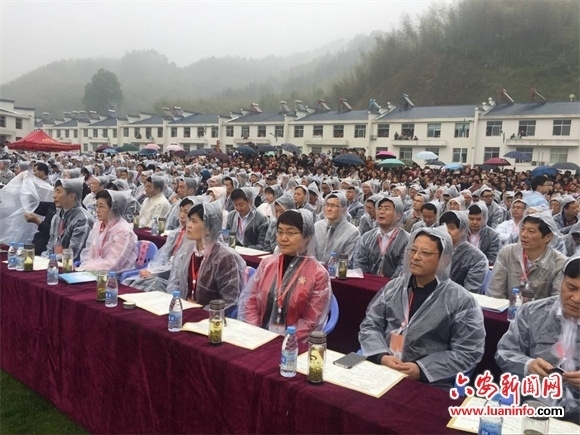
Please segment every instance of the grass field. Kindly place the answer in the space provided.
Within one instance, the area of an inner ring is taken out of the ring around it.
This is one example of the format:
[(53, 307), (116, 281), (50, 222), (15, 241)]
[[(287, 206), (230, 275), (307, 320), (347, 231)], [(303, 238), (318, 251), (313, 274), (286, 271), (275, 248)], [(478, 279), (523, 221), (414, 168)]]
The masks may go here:
[(0, 371), (0, 434), (4, 435), (11, 434), (83, 434), (87, 433), (84, 429), (72, 421), (49, 402), (3, 371)]

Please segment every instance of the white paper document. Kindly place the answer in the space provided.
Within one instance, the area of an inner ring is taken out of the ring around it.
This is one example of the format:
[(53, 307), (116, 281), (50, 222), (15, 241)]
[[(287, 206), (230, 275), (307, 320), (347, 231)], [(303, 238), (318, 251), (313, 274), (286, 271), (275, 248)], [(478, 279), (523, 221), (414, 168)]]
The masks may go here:
[(362, 270), (359, 268), (355, 268), (357, 269), (348, 269), (347, 272), (347, 278), (364, 278), (364, 276)]
[[(480, 417), (476, 416), (463, 416), (452, 418), (448, 423), (447, 427), (458, 430), (474, 433), (478, 433)], [(551, 434), (580, 434), (580, 426), (576, 425), (572, 423), (550, 418), (548, 424), (548, 429), (547, 433)], [(502, 429), (502, 435), (520, 435), (522, 431), (523, 416), (503, 416)], [(461, 405), (461, 407), (480, 408), (484, 408), (487, 399), (478, 397), (467, 397)]]
[[(344, 354), (327, 349), (324, 371), (324, 381), (366, 394), (378, 399), (407, 375), (401, 373), (382, 365), (375, 364), (369, 361), (364, 361), (349, 369), (337, 366), (332, 363), (343, 356)], [(297, 372), (307, 375), (308, 354), (306, 352), (298, 357)]]
[[(251, 350), (253, 350), (280, 336), (278, 334), (237, 320), (228, 318), (226, 321), (227, 325), (223, 329), (222, 340), (233, 345)], [(189, 322), (183, 325), (182, 330), (201, 334), (207, 336), (209, 332), (209, 319), (205, 319), (197, 323)]]
[(254, 249), (240, 246), (236, 246), (235, 250), (241, 255), (256, 256), (262, 256), (271, 254), (270, 252), (264, 251)]
[(509, 304), (509, 299), (503, 299), (493, 298), (485, 295), (473, 293), (472, 294), (482, 309), (490, 311), (499, 312), (503, 312), (508, 308)]
[[(169, 314), (169, 306), (172, 299), (172, 295), (161, 291), (151, 291), (153, 292), (133, 293), (119, 295), (119, 298), (136, 304), (136, 306), (159, 316), (165, 315)], [(183, 309), (196, 308), (201, 307), (201, 305), (181, 299)]]

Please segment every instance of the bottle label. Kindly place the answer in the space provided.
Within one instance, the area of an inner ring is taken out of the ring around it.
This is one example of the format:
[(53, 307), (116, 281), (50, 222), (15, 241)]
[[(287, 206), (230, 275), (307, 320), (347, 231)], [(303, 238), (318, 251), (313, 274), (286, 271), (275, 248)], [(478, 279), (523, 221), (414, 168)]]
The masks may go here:
[(10, 256), (8, 260), (8, 264), (14, 266), (17, 264), (17, 260), (18, 261), (16, 256)]
[(180, 314), (182, 313), (169, 313), (169, 322), (174, 323), (181, 322), (182, 315)]
[(283, 369), (295, 371), (297, 366), (297, 358), (296, 351), (290, 351), (284, 350), (283, 352), (282, 350), (281, 361), (281, 365)]

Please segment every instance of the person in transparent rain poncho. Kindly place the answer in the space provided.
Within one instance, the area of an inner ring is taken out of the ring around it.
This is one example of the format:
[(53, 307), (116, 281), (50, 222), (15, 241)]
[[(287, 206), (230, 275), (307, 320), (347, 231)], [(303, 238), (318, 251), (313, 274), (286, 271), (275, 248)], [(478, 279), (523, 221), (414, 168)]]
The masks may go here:
[(558, 295), (525, 304), (518, 310), (515, 320), (509, 324), (509, 329), (498, 342), (495, 361), (503, 372), (514, 374), (521, 378), (530, 375), (536, 375), (542, 378), (549, 376), (553, 368), (562, 369), (562, 397), (557, 399), (549, 398), (538, 399), (550, 406), (560, 406), (564, 408), (565, 414), (564, 418), (577, 424), (580, 418), (580, 256), (576, 255), (568, 260), (563, 266), (558, 282), (561, 282)]
[(256, 188), (246, 187), (239, 189), (235, 189), (232, 193), (231, 197), (234, 204), (234, 210), (229, 212), (226, 226), (227, 230), (232, 231), (236, 233), (236, 244), (258, 250), (263, 250), (264, 241), (268, 227), (268, 218), (256, 210), (254, 204), (256, 192)]
[(274, 331), (281, 335), (285, 334), (286, 326), (295, 326), (298, 339), (303, 341), (311, 331), (321, 330), (327, 318), (332, 293), (328, 271), (312, 256), (313, 248), (313, 230), (312, 213), (308, 210), (286, 210), (277, 220), (277, 238), (278, 246), (274, 254), (261, 262), (256, 271), (245, 287), (240, 297), (238, 319), (250, 324)]
[(375, 228), (376, 228), (377, 224), (376, 217), (376, 202), (380, 199), (384, 197), (382, 194), (374, 194), (365, 200), (365, 213), (360, 220), (358, 228), (359, 232), (361, 236)]
[(356, 245), (360, 236), (358, 229), (352, 224), (347, 221), (347, 199), (343, 192), (332, 191), (325, 199), (323, 210), (324, 215), (324, 219), (316, 222), (314, 231), (315, 247), (314, 253), (318, 261), (325, 264), (329, 259), (332, 252), (335, 252), (338, 256), (342, 254), (348, 255), (350, 265)]
[(175, 256), (180, 247), (188, 243), (186, 235), (187, 216), (194, 203), (195, 198), (184, 198), (179, 202), (180, 210), (179, 217), (180, 227), (174, 230), (168, 231), (166, 242), (158, 251), (155, 256), (148, 264), (147, 268), (140, 270), (138, 275), (135, 275), (126, 279), (123, 284), (145, 291), (166, 291)]
[(279, 198), (274, 201), (275, 219), (270, 220), (269, 226), (267, 231), (265, 240), (264, 245), (264, 250), (270, 252), (274, 252), (277, 245), (276, 230), (277, 232), (277, 220), (280, 215), (284, 212), (291, 209), (295, 209), (295, 204), (293, 198), (290, 194), (286, 193)]
[(404, 206), (399, 197), (385, 197), (376, 201), (376, 211), (377, 227), (363, 235), (357, 243), (353, 260), (353, 267), (358, 268), (367, 273), (394, 278), (400, 273), (405, 249), (410, 235), (398, 226), (404, 213)]
[(525, 199), (516, 198), (511, 204), (509, 212), (511, 218), (499, 224), (496, 228), (502, 246), (512, 243), (517, 243), (519, 236), (519, 231), (521, 220), (523, 219), (527, 206)]
[(130, 199), (130, 192), (119, 192), (111, 190), (104, 190), (96, 194), (96, 213), (98, 221), (93, 226), (86, 243), (86, 247), (80, 254), (81, 263), (80, 268), (91, 271), (107, 270), (117, 272), (132, 269), (137, 258), (137, 238), (131, 225), (123, 218)]
[(466, 289), (452, 281), (449, 277), (453, 249), (451, 238), (443, 228), (424, 228), (418, 230), (410, 236), (403, 264), (403, 274), (383, 287), (367, 308), (366, 316), (360, 327), (359, 340), (363, 354), (372, 362), (390, 367), (407, 375), (410, 379), (447, 387), (452, 387), (457, 373), (468, 372), (476, 367), (484, 354), (485, 332), (482, 311), (475, 299)]
[(129, 195), (129, 201), (127, 205), (124, 217), (128, 222), (132, 223), (135, 216), (139, 215), (141, 207), (141, 204), (131, 195), (130, 190), (126, 181), (122, 179), (117, 179), (110, 182), (106, 187), (110, 190), (125, 192)]
[(211, 300), (220, 299), (225, 301), (226, 315), (235, 310), (238, 297), (244, 283), (245, 262), (237, 252), (223, 244), (221, 236), (222, 210), (218, 202), (205, 203), (193, 205), (188, 214), (188, 220), (186, 234), (188, 241), (182, 245), (174, 255), (173, 263), (166, 292), (170, 293), (174, 290), (180, 290), (182, 298), (194, 301), (206, 307)]
[(32, 239), (37, 229), (36, 224), (25, 221), (24, 216), (27, 213), (33, 213), (42, 202), (52, 201), (53, 192), (54, 190), (52, 185), (28, 172), (22, 172), (16, 176), (12, 177), (0, 191), (0, 244), (7, 244), (14, 242), (20, 242), (24, 243)]
[(441, 228), (445, 228), (451, 237), (453, 244), (453, 252), (450, 277), (454, 282), (464, 287), (469, 291), (475, 293), (479, 293), (489, 270), (489, 264), (487, 259), (483, 253), (477, 248), (467, 242), (468, 222), (467, 212), (463, 211), (446, 211), (439, 220)]
[(468, 242), (482, 251), (486, 256), (491, 266), (495, 263), (501, 245), (498, 233), (493, 229), (487, 225), (487, 217), (488, 209), (484, 202), (474, 202), (468, 209), (469, 231), (467, 237)]
[(568, 257), (554, 248), (559, 241), (557, 227), (549, 209), (541, 212), (529, 214), (522, 221), (520, 225), (520, 235), (517, 243), (504, 246), (500, 251), (493, 269), (493, 274), (488, 287), (488, 292), (492, 297), (507, 299), (513, 288), (519, 287), (522, 283), (534, 293), (536, 299), (542, 299), (558, 293), (560, 289), (560, 272)]

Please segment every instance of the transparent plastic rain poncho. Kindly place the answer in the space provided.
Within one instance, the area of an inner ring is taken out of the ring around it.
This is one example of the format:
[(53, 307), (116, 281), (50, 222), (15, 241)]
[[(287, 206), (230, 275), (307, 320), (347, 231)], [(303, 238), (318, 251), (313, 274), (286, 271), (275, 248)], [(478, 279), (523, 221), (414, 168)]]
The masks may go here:
[[(364, 272), (393, 278), (399, 275), (402, 269), (402, 263), (409, 236), (410, 235), (399, 226), (404, 211), (404, 207), (400, 198), (396, 197), (386, 197), (376, 201), (375, 205), (377, 212), (380, 205), (390, 201), (395, 206), (395, 217), (390, 227), (383, 230), (378, 223), (376, 228), (363, 235), (357, 243), (353, 260), (353, 268), (359, 268)], [(389, 236), (386, 239), (382, 237), (384, 233)], [(384, 251), (380, 250), (382, 245)], [(378, 242), (381, 237), (381, 243)]]
[[(377, 224), (375, 219), (372, 218), (369, 213), (365, 212), (361, 219), (360, 218), (358, 229), (361, 235), (363, 235), (369, 231), (375, 228)], [(385, 196), (382, 194), (374, 194), (368, 198), (365, 202), (371, 201), (376, 207), (376, 202)]]
[(13, 172), (9, 169), (10, 163), (11, 165), (11, 160), (7, 159), (2, 159), (0, 162), (1, 163), (3, 164), (4, 168), (0, 170), (0, 183), (6, 184), (15, 176)]
[[(183, 243), (174, 255), (171, 273), (166, 290), (169, 294), (174, 290), (180, 290), (182, 298), (192, 297), (196, 301), (204, 306), (208, 305), (211, 300), (218, 299), (224, 299), (226, 306), (226, 311), (232, 310), (235, 306), (240, 292), (244, 284), (245, 262), (237, 252), (220, 242), (221, 238), (222, 211), (218, 203), (212, 202), (203, 202), (203, 220), (205, 228), (205, 235), (203, 241), (203, 249), (200, 253), (196, 241), (189, 240)], [(199, 265), (195, 273), (193, 272), (192, 261)], [(194, 287), (194, 275), (196, 283)]]
[[(436, 237), (442, 242), (443, 248), (436, 273), (437, 285), (435, 289), (409, 320), (408, 325), (402, 332), (405, 338), (401, 360), (405, 362), (415, 362), (429, 383), (447, 386), (452, 386), (457, 372), (468, 372), (474, 368), (482, 358), (484, 352), (485, 334), (482, 310), (469, 292), (449, 279), (450, 267), (453, 247), (451, 239), (444, 228), (423, 228), (412, 234), (407, 247), (412, 247), (416, 237), (423, 233)], [(391, 281), (382, 289), (369, 306), (365, 318), (360, 326), (359, 339), (363, 354), (369, 356), (385, 354), (390, 355), (390, 342), (391, 332), (398, 330), (405, 319), (409, 306), (411, 275), (410, 268), (410, 256), (407, 249), (404, 260), (402, 276)]]
[[(48, 257), (48, 254), (53, 253), (56, 244), (60, 244), (64, 248), (69, 248), (73, 250), (73, 258), (78, 259), (82, 250), (84, 247), (88, 236), (94, 223), (94, 217), (85, 209), (81, 206), (81, 202), (84, 180), (80, 178), (72, 179), (60, 179), (63, 187), (69, 193), (73, 192), (76, 196), (76, 205), (72, 208), (66, 211), (58, 208), (56, 213), (51, 222), (50, 237), (47, 246), (47, 250), (42, 255)], [(63, 228), (62, 233), (59, 233), (59, 228)]]
[(121, 179), (117, 179), (111, 182), (117, 187), (119, 191), (125, 192), (129, 194), (128, 204), (127, 205), (123, 218), (132, 223), (134, 216), (138, 215), (141, 209), (141, 205), (132, 195), (128, 184), (126, 180)]
[(454, 203), (458, 205), (459, 209), (459, 211), (465, 211), (466, 209), (465, 205), (465, 201), (462, 195), (449, 199), (446, 209), (448, 211), (452, 210), (451, 208), (451, 204)]
[(365, 211), (364, 205), (359, 200), (360, 195), (361, 191), (358, 187), (354, 187), (354, 198), (351, 203), (347, 205), (347, 212), (352, 219), (360, 219), (364, 215)]
[[(277, 219), (271, 219), (266, 234), (264, 245), (263, 247), (265, 251), (274, 252), (277, 245), (276, 231), (277, 227)], [(292, 209), (295, 209), (295, 204), (293, 198), (290, 194), (285, 194), (275, 200), (274, 204), (278, 205), (284, 209), (284, 211)]]
[[(496, 229), (501, 243), (505, 245), (513, 243), (517, 243), (519, 236), (519, 223), (516, 224), (512, 217), (511, 219), (505, 221), (498, 225)], [(513, 201), (510, 207), (510, 216), (512, 216), (513, 207), (518, 203), (522, 204), (527, 208), (526, 201), (518, 198)]]
[[(489, 206), (487, 206), (488, 210), (488, 216), (486, 221), (488, 226), (494, 229), (504, 220), (504, 213), (500, 205), (493, 200)], [(484, 193), (484, 192), (488, 191), (495, 195), (494, 190), (489, 187), (485, 185), (479, 190), (480, 199), (481, 203), (481, 197)]]
[(567, 205), (577, 201), (575, 198), (570, 195), (566, 195), (561, 198), (561, 212), (554, 216), (554, 219), (558, 228), (562, 234), (566, 234), (569, 232), (571, 225), (567, 226), (566, 225), (564, 214), (565, 213), (564, 209)]
[(208, 196), (210, 192), (213, 193), (214, 199), (208, 202), (215, 202), (219, 205), (222, 210), (222, 228), (225, 229), (227, 225), (228, 212), (225, 208), (225, 203), (227, 195), (226, 186), (219, 186), (213, 187), (207, 189), (206, 193)]
[(580, 244), (575, 241), (573, 235), (580, 235), (580, 222), (571, 226), (570, 230), (567, 235), (563, 237), (563, 241), (565, 246), (566, 254), (567, 256), (580, 255)]
[(131, 198), (129, 192), (106, 190), (111, 197), (112, 203), (106, 226), (101, 221), (97, 221), (93, 226), (86, 243), (86, 248), (82, 251), (80, 256), (82, 269), (93, 271), (104, 270), (116, 272), (133, 269), (137, 255), (137, 239), (132, 226), (124, 218), (125, 212)]
[(567, 259), (564, 254), (554, 249), (559, 240), (557, 227), (549, 209), (539, 213), (533, 213), (524, 217), (520, 223), (520, 230), (526, 218), (531, 217), (544, 221), (552, 233), (552, 238), (542, 255), (532, 265), (524, 263), (524, 250), (520, 240), (516, 243), (505, 246), (500, 252), (494, 265), (492, 278), (488, 286), (488, 292), (492, 297), (508, 299), (512, 289), (519, 286), (522, 281), (526, 282), (535, 295), (535, 299), (542, 299), (558, 293), (560, 288), (560, 282), (559, 273)]
[[(321, 198), (321, 194), (316, 183), (315, 182), (311, 182), (308, 187), (309, 200), (309, 204), (313, 210), (314, 214), (319, 214), (322, 210), (322, 206), (323, 202)], [(314, 205), (310, 203), (310, 198), (313, 193), (314, 193), (317, 199), (315, 204)]]
[(165, 217), (169, 211), (171, 205), (162, 192), (166, 186), (165, 177), (156, 175), (152, 175), (151, 178), (152, 182), (156, 189), (161, 189), (161, 192), (152, 197), (147, 197), (143, 203), (139, 216), (139, 223), (140, 227), (151, 227), (153, 222), (153, 218)]
[(9, 244), (10, 242), (25, 243), (32, 240), (34, 234), (37, 230), (36, 224), (27, 222), (24, 217), (24, 213), (33, 213), (42, 201), (52, 202), (54, 189), (52, 185), (41, 179), (27, 172), (22, 172), (10, 180), (0, 191), (0, 244)]
[(241, 218), (238, 212), (234, 210), (229, 213), (226, 228), (230, 231), (236, 232), (236, 241), (243, 246), (259, 250), (263, 250), (267, 230), (269, 221), (267, 217), (255, 210), (255, 197), (257, 192), (257, 188), (246, 187), (242, 189), (244, 192), (250, 207), (250, 211), (247, 217), (247, 222), (245, 223), (243, 235), (244, 240), (238, 240), (238, 226)]
[[(305, 210), (289, 210), (284, 213), (300, 213), (303, 222), (302, 235), (304, 242), (300, 252), (292, 258), (281, 253), (277, 247), (273, 255), (263, 260), (252, 277), (246, 285), (240, 297), (238, 319), (256, 326), (273, 330), (283, 334), (286, 326), (295, 325), (298, 339), (303, 341), (311, 331), (322, 330), (327, 318), (332, 293), (328, 271), (311, 255), (313, 250), (312, 241), (314, 228), (312, 214)], [(281, 265), (285, 259), (290, 263), (281, 277)], [(276, 328), (276, 323), (283, 326)]]
[[(479, 242), (477, 247), (486, 255), (490, 264), (494, 264), (501, 246), (501, 243), (499, 239), (498, 233), (487, 225), (488, 211), (486, 204), (482, 201), (478, 201), (471, 204), (470, 208), (477, 205), (480, 208), (482, 216), (482, 222), (480, 230), (477, 234), (479, 237)], [(469, 231), (470, 238), (475, 236)], [(468, 216), (469, 214), (469, 207), (468, 209)]]
[[(180, 227), (179, 220), (179, 204), (183, 198), (178, 198), (172, 205), (166, 217), (166, 230), (173, 230)], [(192, 190), (194, 195), (196, 191), (198, 184), (197, 179), (188, 177), (178, 177), (178, 182), (184, 181), (187, 191)]]
[[(497, 344), (497, 351), (495, 355), (495, 361), (503, 372), (514, 374), (521, 378), (529, 374), (525, 367), (532, 359), (541, 358), (554, 367), (559, 367), (568, 372), (578, 371), (580, 367), (580, 337), (577, 318), (567, 318), (563, 316), (561, 298), (559, 294), (534, 303), (527, 303), (520, 308), (514, 321), (510, 323), (509, 328)], [(568, 382), (562, 382), (562, 397), (541, 399), (549, 406), (560, 406), (564, 408), (566, 414), (577, 413), (580, 407), (580, 391)], [(563, 272), (572, 261), (577, 261), (580, 257), (576, 255), (566, 261), (562, 268)], [(564, 274), (560, 271), (559, 282), (563, 281)]]
[[(232, 176), (227, 176), (223, 178), (224, 186), (226, 181), (230, 181), (232, 182), (233, 190), (234, 190), (240, 187), (239, 182), (235, 175), (230, 175)], [(226, 191), (226, 196), (224, 208), (227, 212), (234, 210), (234, 206), (233, 201), (232, 201), (230, 196), (228, 196)]]
[(331, 223), (325, 218), (317, 222), (316, 221), (314, 234), (315, 244), (315, 258), (322, 263), (326, 264), (328, 261), (332, 252), (335, 252), (337, 256), (343, 254), (347, 254), (349, 259), (349, 264), (351, 264), (352, 259), (356, 245), (360, 236), (358, 229), (353, 225), (347, 221), (347, 202), (345, 194), (342, 192), (332, 191), (325, 199), (325, 204), (332, 198), (337, 198), (340, 204), (339, 217), (335, 222)]
[[(479, 293), (485, 280), (485, 278), (489, 270), (489, 264), (485, 255), (477, 248), (467, 242), (467, 235), (469, 226), (467, 213), (464, 211), (448, 211), (441, 216), (440, 223), (448, 213), (453, 214), (459, 219), (459, 230), (461, 233), (461, 239), (454, 247), (451, 267), (450, 278), (456, 283), (464, 287), (471, 292), (475, 293)], [(441, 228), (447, 229), (447, 225), (441, 224)]]

